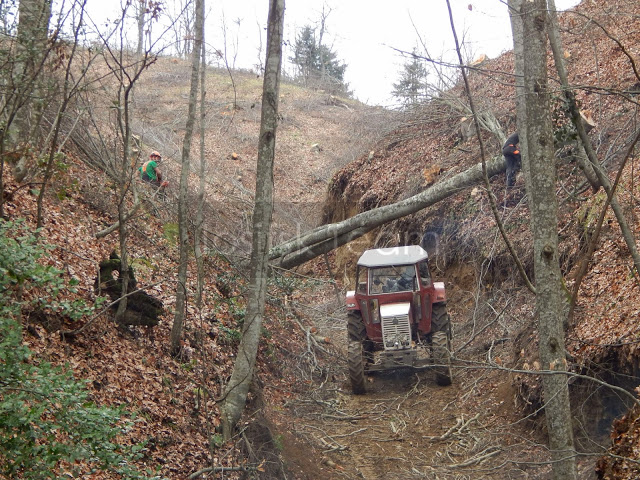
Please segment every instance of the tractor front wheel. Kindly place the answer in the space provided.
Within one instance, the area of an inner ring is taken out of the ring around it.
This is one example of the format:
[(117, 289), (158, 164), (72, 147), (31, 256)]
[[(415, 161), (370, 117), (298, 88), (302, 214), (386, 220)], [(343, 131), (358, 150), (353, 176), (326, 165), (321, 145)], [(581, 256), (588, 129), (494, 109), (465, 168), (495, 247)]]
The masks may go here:
[(353, 393), (357, 395), (365, 394), (365, 380), (364, 371), (363, 348), (362, 342), (354, 341), (349, 341), (348, 346), (348, 366), (350, 379)]

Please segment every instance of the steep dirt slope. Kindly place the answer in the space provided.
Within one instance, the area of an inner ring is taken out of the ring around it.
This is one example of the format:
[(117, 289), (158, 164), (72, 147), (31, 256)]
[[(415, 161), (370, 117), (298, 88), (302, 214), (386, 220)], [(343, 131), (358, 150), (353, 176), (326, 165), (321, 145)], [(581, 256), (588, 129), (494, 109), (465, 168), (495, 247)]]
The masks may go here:
[[(279, 116), (274, 176), (276, 205), (274, 221), (275, 243), (316, 225), (327, 181), (336, 169), (362, 155), (374, 140), (385, 133), (394, 124), (393, 113), (320, 92), (310, 91), (292, 84), (282, 83), (280, 91)], [(207, 112), (205, 136), (205, 153), (207, 160), (207, 179), (211, 206), (215, 211), (209, 228), (226, 241), (225, 251), (232, 245), (246, 251), (248, 238), (247, 218), (251, 214), (261, 110), (261, 94), (262, 78), (247, 72), (235, 72), (232, 78), (223, 70), (210, 70), (207, 82)], [(149, 148), (161, 150), (173, 165), (170, 169), (176, 181), (186, 114), (186, 98), (188, 94), (188, 65), (181, 61), (163, 59), (153, 65), (143, 79), (135, 102), (140, 113), (138, 131)], [(194, 158), (198, 158), (199, 134), (192, 145)]]

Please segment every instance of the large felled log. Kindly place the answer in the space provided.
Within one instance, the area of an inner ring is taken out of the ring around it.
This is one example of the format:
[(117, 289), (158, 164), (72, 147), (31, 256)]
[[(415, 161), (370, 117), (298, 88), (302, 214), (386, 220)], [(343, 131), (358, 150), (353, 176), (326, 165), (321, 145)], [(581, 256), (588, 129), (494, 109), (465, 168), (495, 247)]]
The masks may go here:
[[(137, 284), (133, 270), (130, 266), (129, 271), (129, 278), (127, 292), (127, 309), (123, 317), (122, 324), (127, 325), (137, 325), (154, 326), (158, 324), (160, 315), (165, 311), (162, 302), (157, 298), (141, 290), (137, 292)], [(117, 310), (118, 300), (123, 296), (122, 287), (122, 280), (121, 261), (117, 254), (113, 252), (108, 260), (100, 262), (98, 275), (95, 280), (94, 287), (97, 293), (106, 293), (113, 302), (112, 308)], [(118, 277), (114, 279), (114, 272), (118, 271)]]

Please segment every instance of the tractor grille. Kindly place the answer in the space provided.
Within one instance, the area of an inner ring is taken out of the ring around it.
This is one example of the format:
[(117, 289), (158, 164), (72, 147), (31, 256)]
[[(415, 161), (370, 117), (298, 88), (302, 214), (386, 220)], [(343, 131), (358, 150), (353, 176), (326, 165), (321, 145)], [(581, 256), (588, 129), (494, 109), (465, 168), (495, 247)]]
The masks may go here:
[(411, 340), (411, 329), (408, 315), (399, 315), (399, 316), (382, 317), (382, 330), (383, 342), (385, 350), (396, 350), (409, 348)]

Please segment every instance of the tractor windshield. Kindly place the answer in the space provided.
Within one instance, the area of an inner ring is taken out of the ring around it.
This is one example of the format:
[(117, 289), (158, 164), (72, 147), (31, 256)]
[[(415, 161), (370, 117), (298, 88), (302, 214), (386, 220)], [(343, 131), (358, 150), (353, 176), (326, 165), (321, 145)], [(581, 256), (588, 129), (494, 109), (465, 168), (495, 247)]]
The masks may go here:
[(416, 272), (415, 265), (404, 265), (402, 266), (391, 266), (372, 268), (370, 270), (370, 294), (403, 292), (416, 290)]

